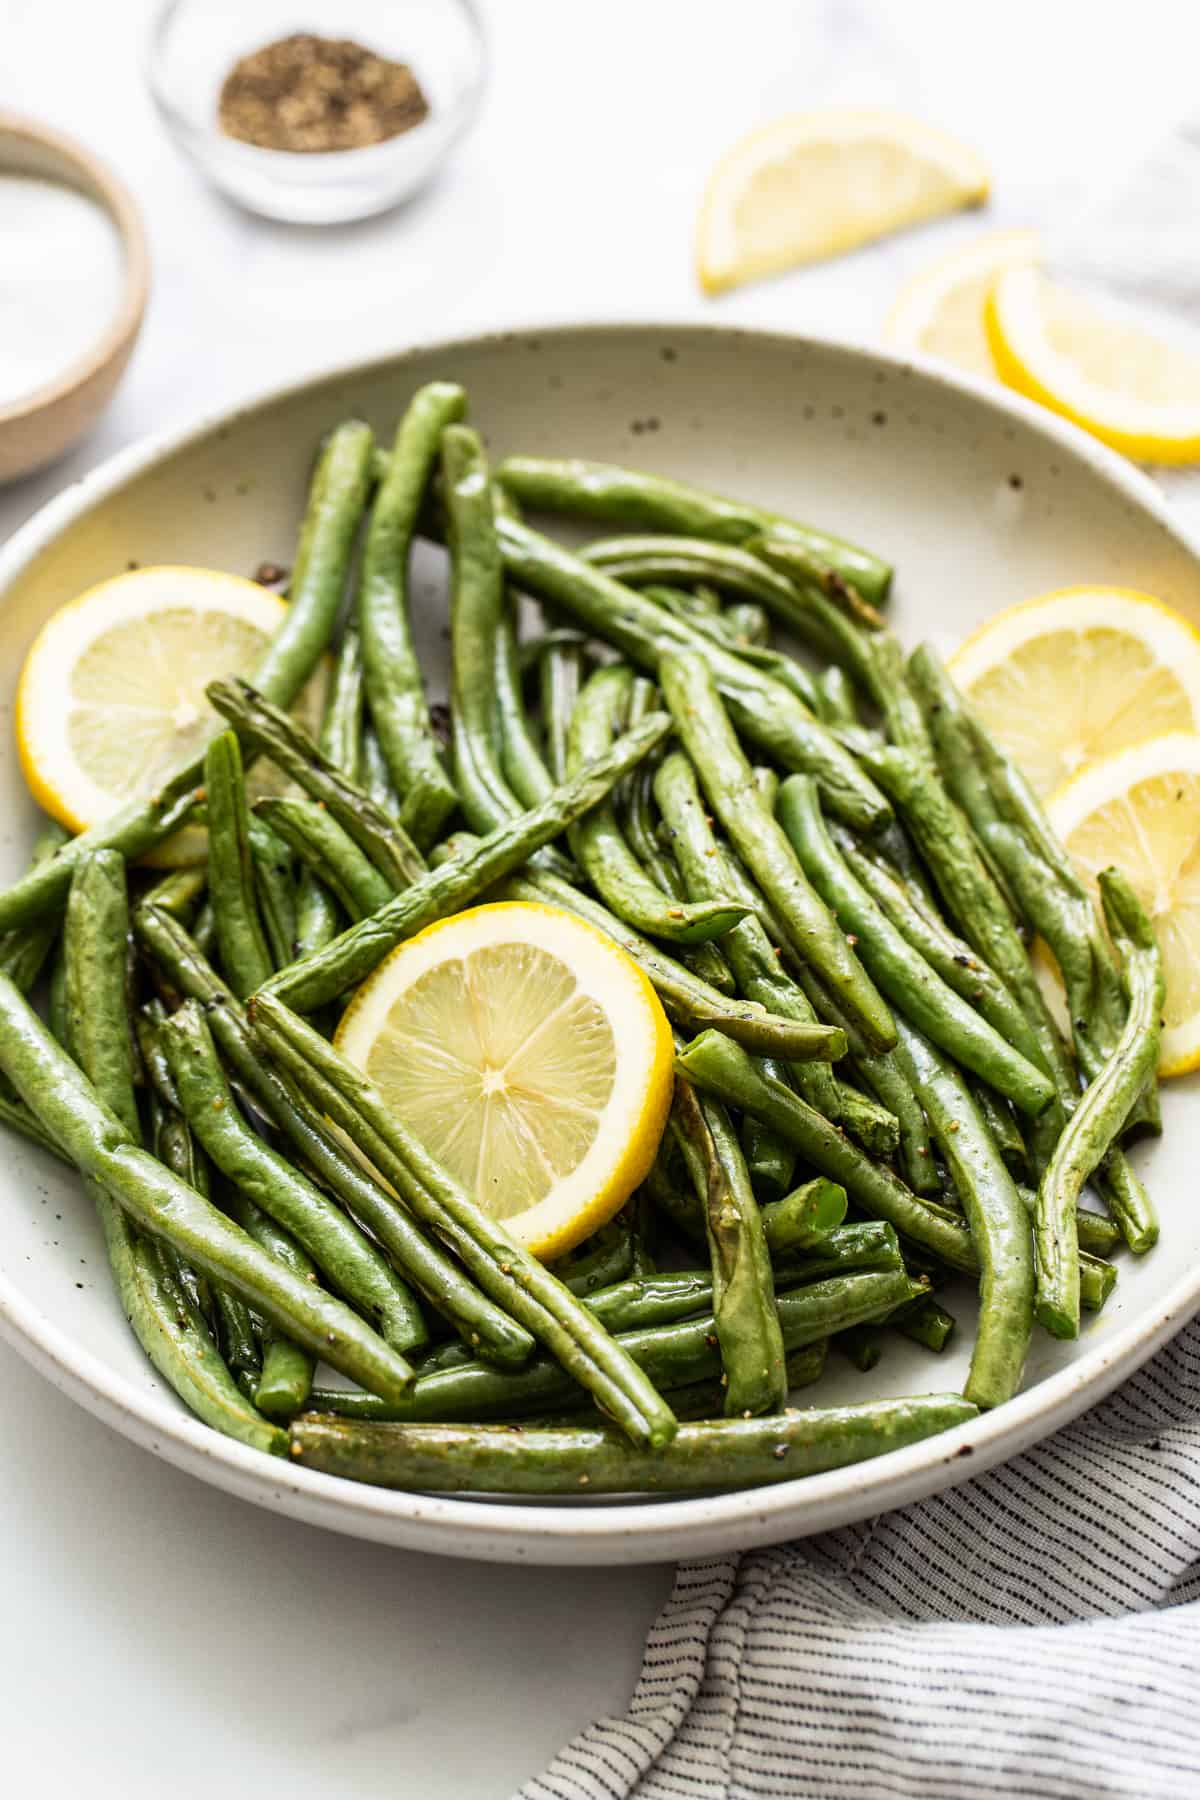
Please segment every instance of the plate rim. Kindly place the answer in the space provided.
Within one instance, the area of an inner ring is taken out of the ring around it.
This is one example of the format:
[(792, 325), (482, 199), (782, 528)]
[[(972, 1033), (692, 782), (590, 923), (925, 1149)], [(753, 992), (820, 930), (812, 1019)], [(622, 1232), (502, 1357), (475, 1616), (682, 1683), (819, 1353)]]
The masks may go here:
[[(165, 1392), (144, 1389), (77, 1343), (0, 1272), (0, 1335), (55, 1386), (113, 1429), (172, 1464), (246, 1500), (336, 1531), (401, 1547), (477, 1559), (555, 1564), (650, 1563), (781, 1541), (842, 1525), (901, 1506), (980, 1474), (1065, 1425), (1135, 1371), (1200, 1308), (1200, 1269), (1181, 1275), (1151, 1313), (1131, 1321), (996, 1411), (882, 1458), (884, 1473), (863, 1481), (864, 1463), (762, 1488), (668, 1500), (619, 1500), (576, 1506), (529, 1505), (497, 1497), (473, 1499), (370, 1487), (275, 1459), (222, 1436), (185, 1411)], [(0, 549), (0, 605), (17, 577), (61, 530), (152, 466), (246, 417), (327, 383), (368, 378), (373, 370), (520, 340), (672, 333), (681, 341), (750, 339), (795, 354), (811, 350), (920, 377), (1027, 427), (1080, 459), (1154, 521), (1200, 567), (1200, 538), (1179, 521), (1151, 477), (1070, 423), (1016, 394), (927, 357), (854, 337), (679, 319), (669, 316), (634, 319), (541, 319), (418, 341), (399, 350), (333, 362), (125, 446), (42, 505)]]

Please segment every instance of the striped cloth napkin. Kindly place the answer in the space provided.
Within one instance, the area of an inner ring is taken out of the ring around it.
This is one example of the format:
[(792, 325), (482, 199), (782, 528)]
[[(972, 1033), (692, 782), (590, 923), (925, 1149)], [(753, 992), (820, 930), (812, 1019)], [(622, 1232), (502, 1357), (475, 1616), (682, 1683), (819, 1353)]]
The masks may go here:
[(967, 1800), (974, 1795), (1194, 1800), (1200, 1793), (1200, 1323), (1194, 1323), (1108, 1400), (1027, 1454), (954, 1491), (843, 1530), (778, 1548), (680, 1565), (673, 1591), (648, 1640), (641, 1674), (627, 1714), (592, 1724), (520, 1792), (519, 1800), (776, 1800), (786, 1796)]
[[(967, 1800), (970, 1795), (1196, 1800), (1200, 1793), (1200, 1322), (1192, 1324), (1109, 1400), (1025, 1455), (958, 1489), (854, 1527), (779, 1548), (680, 1565), (672, 1595), (648, 1639), (640, 1677), (627, 1714), (594, 1723), (522, 1790), (518, 1800), (779, 1800), (786, 1796)], [(1052, 247), (1052, 271), (1097, 293), (1146, 305), (1148, 321), (1200, 328), (1200, 119), (1176, 131), (1118, 193)], [(1200, 525), (1200, 471), (1161, 474), (1169, 496)]]

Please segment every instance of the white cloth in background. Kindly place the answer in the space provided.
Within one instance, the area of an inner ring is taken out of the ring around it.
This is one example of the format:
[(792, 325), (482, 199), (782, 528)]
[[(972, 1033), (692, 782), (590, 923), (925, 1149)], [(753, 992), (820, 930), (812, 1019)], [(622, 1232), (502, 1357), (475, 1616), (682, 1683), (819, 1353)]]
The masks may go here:
[[(672, 1595), (648, 1640), (642, 1672), (627, 1715), (591, 1725), (519, 1794), (522, 1800), (778, 1800), (791, 1795), (869, 1800), (984, 1795), (1192, 1800), (1200, 1795), (1200, 1323), (1194, 1324), (1104, 1403), (1032, 1451), (960, 1488), (858, 1526), (775, 1549), (680, 1565)], [(1053, 275), (1145, 310), (1147, 322), (1200, 333), (1200, 119), (1170, 137), (1131, 179), (1052, 246)], [(1200, 528), (1200, 471), (1154, 471), (1194, 526)]]

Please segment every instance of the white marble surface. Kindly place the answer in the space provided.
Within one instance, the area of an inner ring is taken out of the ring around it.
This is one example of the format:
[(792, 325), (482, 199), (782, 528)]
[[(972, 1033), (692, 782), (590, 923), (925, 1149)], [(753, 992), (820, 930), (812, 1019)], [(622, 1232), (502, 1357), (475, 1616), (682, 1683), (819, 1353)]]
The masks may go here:
[[(952, 0), (813, 0), (802, 6), (778, 0), (488, 0), (494, 79), (481, 125), (436, 186), (405, 210), (361, 226), (315, 233), (251, 221), (208, 192), (163, 138), (140, 79), (146, 0), (0, 0), (0, 104), (34, 112), (82, 136), (119, 166), (147, 210), (155, 284), (144, 336), (120, 395), (96, 436), (56, 469), (0, 492), (0, 537), (113, 448), (325, 362), (484, 324), (593, 317), (708, 317), (859, 335), (873, 334), (900, 277), (983, 223), (961, 219), (839, 263), (706, 303), (694, 292), (690, 264), (691, 225), (707, 166), (734, 134), (771, 113), (832, 99), (901, 104), (971, 138), (991, 160), (996, 185), (988, 223), (1054, 226), (1078, 215), (1194, 96), (1200, 16), (1189, 0), (1149, 0), (1120, 11), (1083, 0), (1011, 0), (987, 6)], [(668, 1571), (542, 1572), (448, 1563), (334, 1538), (256, 1511), (158, 1464), (81, 1413), (0, 1346), (0, 1724), (6, 1792), (190, 1799), (218, 1790), (375, 1800), (402, 1795), (499, 1800), (592, 1714), (624, 1702), (642, 1635), (666, 1589)]]

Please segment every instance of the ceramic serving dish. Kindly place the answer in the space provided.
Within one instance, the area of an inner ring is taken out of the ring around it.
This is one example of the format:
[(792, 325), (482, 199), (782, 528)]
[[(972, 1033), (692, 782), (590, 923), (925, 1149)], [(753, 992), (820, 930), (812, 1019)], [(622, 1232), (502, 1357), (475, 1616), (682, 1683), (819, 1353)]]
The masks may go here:
[[(200, 426), (124, 452), (44, 509), (0, 553), (0, 660), (4, 717), (0, 750), (0, 880), (16, 876), (36, 828), (12, 745), (8, 715), (23, 654), (46, 615), (81, 588), (137, 562), (198, 562), (248, 574), (265, 560), (288, 563), (314, 444), (332, 421), (353, 412), (387, 433), (416, 385), (437, 375), (463, 382), (492, 449), (582, 455), (653, 467), (811, 520), (881, 551), (898, 565), (893, 618), (908, 643), (927, 635), (947, 650), (996, 608), (1067, 583), (1109, 581), (1153, 591), (1200, 624), (1200, 552), (1170, 520), (1151, 481), (1077, 432), (1020, 400), (874, 350), (722, 328), (605, 324), (445, 342), (317, 377)], [(92, 1213), (77, 1182), (36, 1150), (6, 1136), (0, 1166), (0, 1330), (59, 1388), (149, 1450), (244, 1498), (339, 1531), (407, 1547), (480, 1558), (561, 1563), (647, 1562), (784, 1540), (912, 1501), (1009, 1457), (1069, 1420), (1141, 1363), (1200, 1306), (1200, 1225), (1188, 1157), (1195, 1083), (1183, 1080), (1164, 1091), (1164, 1137), (1135, 1152), (1163, 1214), (1162, 1245), (1140, 1263), (1124, 1257), (1116, 1293), (1073, 1345), (1036, 1338), (1021, 1395), (956, 1432), (844, 1471), (747, 1492), (684, 1499), (560, 1505), (433, 1497), (365, 1488), (262, 1457), (194, 1421), (157, 1380), (120, 1318)], [(813, 1403), (960, 1386), (970, 1345), (970, 1301), (965, 1292), (950, 1302), (962, 1321), (957, 1347), (939, 1359), (898, 1339), (870, 1377), (832, 1364)], [(426, 666), (444, 663), (443, 589), (417, 571), (416, 604)]]

